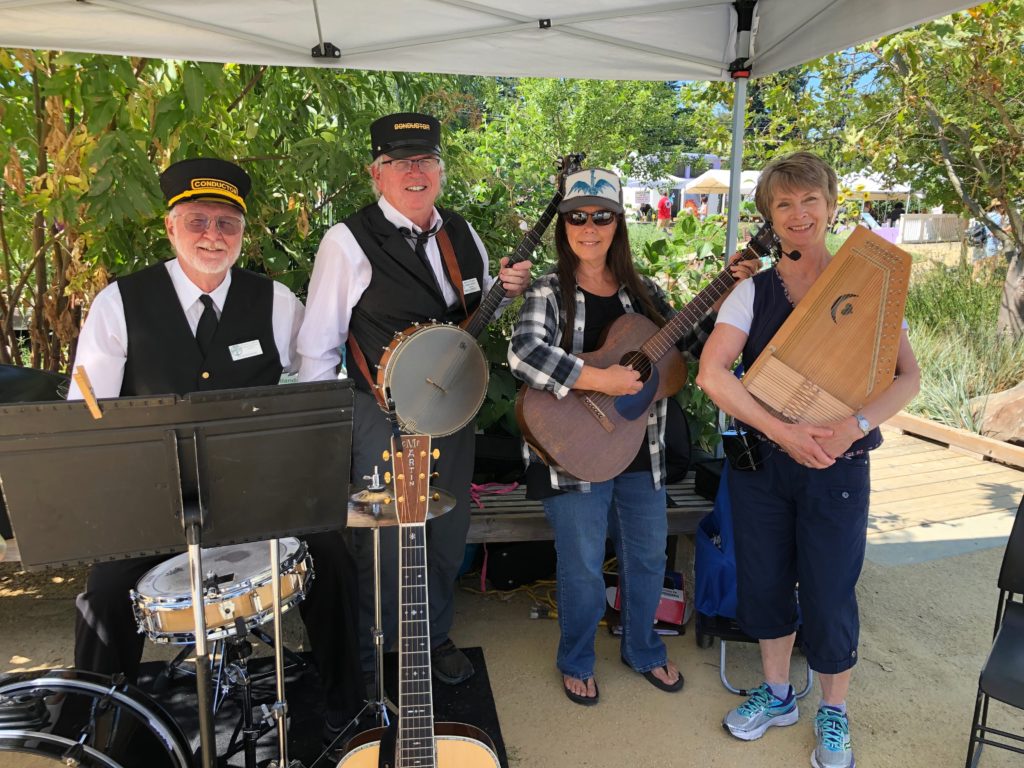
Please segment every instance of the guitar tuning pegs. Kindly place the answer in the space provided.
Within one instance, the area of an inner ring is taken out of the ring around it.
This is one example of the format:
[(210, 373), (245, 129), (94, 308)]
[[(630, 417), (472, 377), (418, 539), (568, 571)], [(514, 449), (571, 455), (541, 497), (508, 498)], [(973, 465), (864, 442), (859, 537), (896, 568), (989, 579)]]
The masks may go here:
[(421, 472), (418, 477), (419, 480), (423, 481), (426, 477), (425, 473), (423, 473)]
[(435, 491), (431, 496), (431, 500), (436, 501), (434, 502), (440, 501), (440, 497), (441, 498), (439, 493)]
[(439, 472), (436, 472), (436, 471), (431, 473), (431, 479), (436, 480), (440, 476)]
[(386, 496), (384, 501), (385, 505), (389, 505), (393, 503), (393, 501), (392, 497), (388, 496)]
[(403, 473), (399, 473), (395, 476), (397, 481), (404, 482), (405, 480), (405, 476)]
[(384, 480), (386, 484), (390, 484), (392, 480), (392, 475), (390, 471), (386, 471), (384, 475)]
[(440, 454), (440, 453), (439, 449), (435, 448), (434, 448), (431, 453), (432, 456), (435, 460), (439, 458)]
[(388, 450), (384, 450), (382, 454), (382, 459), (385, 461), (390, 461), (390, 451)]
[(425, 496), (421, 496), (420, 495), (419, 500), (421, 503), (426, 501), (427, 500)]

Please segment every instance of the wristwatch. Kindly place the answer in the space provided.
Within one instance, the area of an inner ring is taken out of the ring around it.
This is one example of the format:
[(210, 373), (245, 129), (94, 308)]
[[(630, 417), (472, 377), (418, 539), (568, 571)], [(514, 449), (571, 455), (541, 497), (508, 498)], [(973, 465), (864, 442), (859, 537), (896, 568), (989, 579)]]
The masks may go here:
[(865, 436), (869, 434), (871, 430), (871, 426), (867, 419), (860, 413), (854, 414), (854, 418), (859, 428)]

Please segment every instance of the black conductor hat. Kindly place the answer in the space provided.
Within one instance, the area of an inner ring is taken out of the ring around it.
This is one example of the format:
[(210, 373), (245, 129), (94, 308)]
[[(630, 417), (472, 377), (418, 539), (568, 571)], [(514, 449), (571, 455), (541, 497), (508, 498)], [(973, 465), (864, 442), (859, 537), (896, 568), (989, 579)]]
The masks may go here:
[(209, 200), (230, 204), (246, 213), (245, 198), (251, 189), (251, 179), (243, 169), (231, 162), (215, 158), (192, 158), (177, 162), (168, 167), (160, 176), (160, 185), (166, 200), (168, 209), (179, 203), (194, 200)]
[(392, 114), (378, 119), (370, 125), (371, 145), (371, 152), (373, 159), (385, 154), (396, 160), (422, 154), (432, 154), (439, 157), (441, 153), (440, 124), (435, 117), (424, 114), (407, 112)]

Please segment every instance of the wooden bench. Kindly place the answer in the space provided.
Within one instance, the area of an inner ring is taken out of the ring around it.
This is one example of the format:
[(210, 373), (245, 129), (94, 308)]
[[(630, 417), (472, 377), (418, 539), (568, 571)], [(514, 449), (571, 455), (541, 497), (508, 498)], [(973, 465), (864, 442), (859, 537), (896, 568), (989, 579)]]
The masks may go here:
[[(467, 539), (468, 543), (553, 540), (553, 532), (546, 519), (540, 502), (526, 500), (524, 485), (511, 492), (501, 495), (484, 495), (481, 499), (483, 507), (472, 506), (470, 527)], [(693, 474), (691, 473), (684, 482), (667, 486), (668, 504), (667, 511), (669, 536), (694, 534), (700, 520), (711, 511), (712, 503), (694, 493)], [(16, 541), (7, 540), (8, 549), (1, 561), (14, 562), (20, 561)]]
[[(472, 504), (470, 528), (467, 539), (467, 543), (553, 540), (553, 532), (546, 519), (540, 502), (525, 499), (525, 486), (521, 486), (514, 491), (503, 495), (485, 495), (481, 497), (482, 509)], [(711, 511), (712, 503), (694, 493), (693, 474), (691, 473), (683, 482), (667, 486), (668, 504), (667, 511), (669, 536), (695, 534), (699, 520)]]

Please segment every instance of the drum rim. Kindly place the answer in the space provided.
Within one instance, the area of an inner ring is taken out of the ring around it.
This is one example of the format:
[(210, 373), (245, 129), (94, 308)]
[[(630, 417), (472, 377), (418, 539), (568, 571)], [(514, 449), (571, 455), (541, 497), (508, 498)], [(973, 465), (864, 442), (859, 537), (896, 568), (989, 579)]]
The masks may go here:
[[(15, 745), (3, 743), (8, 740), (21, 739), (49, 744), (66, 749), (79, 745), (77, 741), (56, 734), (18, 729), (0, 729), (0, 752), (12, 752), (32, 756), (55, 757), (59, 760), (60, 756), (26, 750)], [(90, 759), (89, 763), (84, 764), (84, 768), (122, 768), (122, 764), (99, 752), (92, 747), (82, 744), (84, 756)]]
[[(207, 599), (231, 599), (250, 591), (252, 586), (262, 586), (272, 579), (272, 569), (267, 565), (265, 569), (255, 574), (251, 574), (242, 579), (217, 587), (217, 592), (212, 598), (207, 594)], [(180, 592), (170, 596), (160, 596), (143, 593), (138, 590), (155, 572), (162, 569), (170, 563), (182, 559), (187, 563), (188, 553), (180, 553), (154, 566), (142, 576), (131, 591), (132, 595), (138, 595), (141, 599), (161, 603), (175, 604), (187, 601), (186, 606), (191, 606), (191, 594), (186, 592), (186, 596), (182, 597)], [(286, 555), (280, 559), (281, 575), (291, 572), (308, 554), (305, 542), (297, 537), (279, 538), (280, 543), (286, 545)], [(268, 543), (264, 541), (224, 545), (215, 549), (233, 548)], [(293, 552), (287, 552), (287, 542), (298, 542)]]
[(75, 668), (62, 668), (29, 672), (15, 673), (0, 680), (0, 694), (15, 690), (23, 690), (27, 688), (81, 689), (103, 696), (109, 695), (114, 701), (125, 705), (141, 721), (147, 724), (183, 768), (191, 767), (193, 753), (189, 740), (177, 722), (162, 704), (131, 683), (122, 682), (115, 686), (111, 682), (111, 677)]

